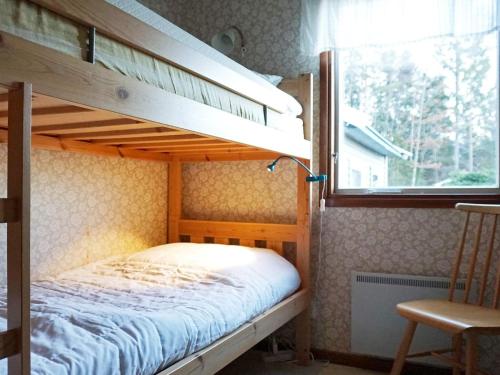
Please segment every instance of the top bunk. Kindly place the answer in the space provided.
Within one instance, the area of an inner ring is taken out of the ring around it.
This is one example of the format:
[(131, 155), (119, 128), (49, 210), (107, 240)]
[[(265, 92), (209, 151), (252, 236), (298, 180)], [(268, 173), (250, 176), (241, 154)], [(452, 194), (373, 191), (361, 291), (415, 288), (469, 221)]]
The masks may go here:
[(84, 1), (54, 0), (0, 0), (0, 87), (0, 141), (7, 141), (8, 90), (20, 82), (31, 83), (33, 92), (32, 141), (35, 147), (149, 159), (192, 161), (217, 160), (247, 160), (270, 159), (281, 153), (307, 160), (311, 159), (312, 81), (310, 74), (283, 81), (279, 89), (132, 0), (111, 0), (115, 5), (99, 0)]

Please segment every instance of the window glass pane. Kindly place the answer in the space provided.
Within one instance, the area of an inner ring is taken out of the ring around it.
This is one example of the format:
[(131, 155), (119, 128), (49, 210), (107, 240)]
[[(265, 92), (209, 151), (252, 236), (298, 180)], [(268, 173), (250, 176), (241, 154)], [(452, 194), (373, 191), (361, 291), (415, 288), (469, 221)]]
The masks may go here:
[(409, 188), (443, 189), (456, 188), (498, 188), (498, 53), (498, 36), (496, 32), (458, 38), (447, 37), (381, 48), (363, 48), (338, 52), (339, 70), (338, 178), (338, 188), (390, 189)]

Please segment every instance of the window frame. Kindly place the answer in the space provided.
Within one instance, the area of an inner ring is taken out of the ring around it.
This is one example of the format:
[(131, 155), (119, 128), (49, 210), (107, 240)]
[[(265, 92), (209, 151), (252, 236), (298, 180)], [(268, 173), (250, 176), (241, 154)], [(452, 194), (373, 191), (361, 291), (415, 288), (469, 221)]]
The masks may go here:
[[(326, 188), (326, 205), (330, 207), (370, 207), (393, 208), (453, 208), (458, 202), (467, 203), (500, 204), (500, 194), (497, 187), (495, 190), (478, 188), (471, 192), (458, 189), (446, 189), (443, 193), (425, 192), (430, 189), (419, 189), (413, 193), (407, 191), (413, 189), (406, 189), (401, 193), (380, 192), (366, 193), (361, 192), (355, 194), (338, 190), (336, 182), (338, 178), (337, 157), (338, 143), (338, 128), (339, 118), (337, 109), (339, 104), (337, 95), (338, 89), (338, 74), (339, 70), (338, 61), (333, 51), (325, 51), (320, 54), (320, 135), (319, 139), (320, 171), (329, 176)], [(320, 195), (323, 188), (321, 184)]]

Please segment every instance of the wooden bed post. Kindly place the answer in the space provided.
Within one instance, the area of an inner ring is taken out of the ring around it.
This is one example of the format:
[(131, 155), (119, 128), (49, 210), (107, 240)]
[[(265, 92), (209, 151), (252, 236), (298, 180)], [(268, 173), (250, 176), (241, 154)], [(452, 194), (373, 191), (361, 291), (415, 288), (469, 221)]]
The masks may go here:
[(17, 330), (17, 339), (18, 353), (8, 358), (8, 375), (20, 374), (25, 375), (30, 375), (30, 175), (32, 95), (32, 89), (31, 84), (21, 83), (18, 87), (11, 89), (8, 95), (8, 177), (7, 196), (16, 202), (16, 219), (7, 224), (7, 318), (8, 330)]
[(168, 243), (180, 242), (179, 233), (179, 227), (182, 211), (182, 162), (176, 160), (169, 162), (168, 171), (168, 239)]
[[(311, 192), (310, 183), (305, 181), (308, 173), (298, 165), (297, 173), (297, 266), (302, 282), (301, 288), (305, 289), (309, 289), (310, 285), (310, 238), (311, 218), (310, 214), (311, 208)], [(298, 364), (307, 365), (310, 359), (310, 309), (308, 308), (296, 317), (296, 347)], [(303, 113), (302, 117), (304, 125), (304, 130), (305, 138), (309, 140), (313, 140), (312, 117), (312, 96), (313, 92), (312, 81), (312, 74), (304, 74), (299, 78), (298, 98), (303, 107)], [(306, 160), (302, 160), (308, 167), (312, 168), (312, 163)]]

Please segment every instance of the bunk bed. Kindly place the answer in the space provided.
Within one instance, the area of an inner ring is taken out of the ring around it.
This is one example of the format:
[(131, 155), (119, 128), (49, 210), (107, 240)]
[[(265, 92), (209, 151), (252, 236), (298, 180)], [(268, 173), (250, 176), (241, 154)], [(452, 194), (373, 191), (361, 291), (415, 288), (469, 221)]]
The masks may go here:
[[(309, 357), (309, 295), (310, 189), (307, 170), (297, 166), (297, 220), (295, 224), (248, 223), (189, 220), (182, 218), (182, 163), (187, 162), (202, 162), (232, 160), (269, 160), (283, 154), (296, 157), (310, 168), (312, 159), (312, 76), (306, 73), (295, 79), (285, 79), (278, 89), (247, 72), (221, 63), (112, 5), (100, 0), (36, 0), (32, 1), (0, 0), (3, 10), (20, 5), (35, 10), (34, 14), (58, 21), (57, 31), (62, 22), (74, 32), (80, 48), (62, 49), (57, 38), (52, 40), (46, 36), (37, 40), (42, 29), (28, 30), (3, 18), (0, 30), (0, 141), (8, 143), (8, 197), (0, 200), (0, 220), (7, 225), (7, 331), (0, 333), (0, 358), (8, 357), (9, 374), (30, 374), (30, 147), (168, 162), (168, 243), (190, 242), (224, 244), (230, 253), (232, 244), (271, 249), (282, 256), (285, 243), (294, 243), (296, 250), (295, 263), (300, 279), (300, 289), (227, 334), (161, 370), (160, 374), (213, 374), (287, 322), (295, 318), (297, 360), (306, 364)], [(132, 56), (144, 69), (125, 69), (116, 57)], [(289, 96), (297, 98), (300, 109)]]

